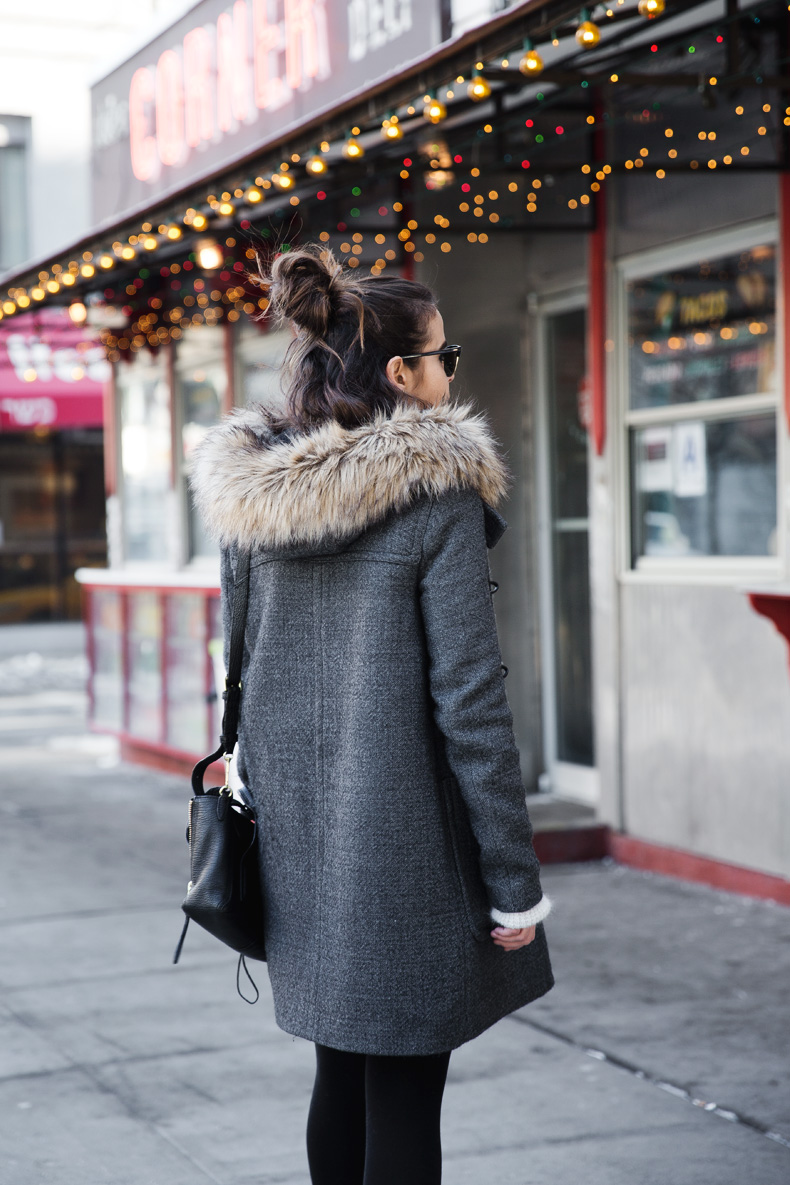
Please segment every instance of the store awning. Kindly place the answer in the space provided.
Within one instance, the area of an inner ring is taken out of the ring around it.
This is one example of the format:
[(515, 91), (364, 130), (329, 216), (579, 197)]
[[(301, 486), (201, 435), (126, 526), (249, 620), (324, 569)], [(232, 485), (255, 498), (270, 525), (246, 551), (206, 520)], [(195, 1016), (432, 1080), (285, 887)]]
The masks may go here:
[[(4, 276), (0, 307), (6, 325), (29, 305), (114, 301), (130, 322), (138, 316), (135, 288), (158, 273), (174, 290), (182, 281), (165, 277), (169, 265), (195, 267), (201, 235), (220, 237), (258, 227), (279, 206), (282, 227), (304, 202), (325, 219), (327, 232), (355, 225), (354, 177), (389, 176), (415, 188), (432, 188), (421, 147), (427, 131), (448, 144), (451, 152), (434, 152), (436, 177), (467, 192), (479, 184), (481, 201), (505, 178), (506, 200), (520, 212), (475, 222), (469, 200), (450, 201), (429, 215), (442, 229), (472, 243), (509, 230), (534, 228), (589, 230), (598, 195), (610, 175), (641, 168), (659, 179), (678, 171), (736, 171), (788, 169), (788, 137), (776, 99), (790, 88), (782, 37), (787, 6), (771, 0), (746, 13), (722, 0), (717, 17), (698, 0), (644, 0), (593, 9), (588, 43), (578, 7), (562, 0), (525, 0), (492, 19), (273, 134), (262, 134), (254, 149), (211, 169), (198, 185), (159, 191), (155, 201), (99, 225), (71, 248)], [(698, 140), (708, 136), (705, 110), (732, 104), (742, 95), (747, 116), (738, 127), (732, 119), (733, 146), (699, 147)], [(403, 204), (395, 221), (392, 203), (382, 203), (381, 226), (359, 228), (371, 238), (380, 230), (405, 242), (418, 226)], [(235, 256), (226, 251), (221, 303), (228, 304), (226, 289), (248, 269), (243, 241), (235, 240)], [(668, 118), (655, 116), (659, 93), (674, 96), (675, 141), (668, 153)], [(310, 174), (304, 165), (318, 154), (328, 175)], [(477, 150), (487, 152), (483, 169), (468, 177)], [(396, 116), (399, 135), (388, 141), (382, 126)], [(419, 233), (433, 243), (435, 226), (420, 224)], [(695, 126), (682, 127), (686, 102)], [(612, 148), (611, 132), (620, 128), (620, 147)], [(539, 62), (531, 71), (522, 59), (529, 54)], [(431, 102), (438, 102), (436, 121), (428, 117)], [(481, 84), (475, 97), (468, 90), (476, 78)], [(350, 157), (349, 136), (361, 150)], [(344, 201), (350, 213), (336, 212)]]
[(53, 429), (102, 426), (103, 387), (110, 374), (104, 348), (94, 337), (72, 324), (64, 308), (42, 308), (33, 313), (22, 314), (0, 326), (0, 432), (16, 432), (42, 428)]

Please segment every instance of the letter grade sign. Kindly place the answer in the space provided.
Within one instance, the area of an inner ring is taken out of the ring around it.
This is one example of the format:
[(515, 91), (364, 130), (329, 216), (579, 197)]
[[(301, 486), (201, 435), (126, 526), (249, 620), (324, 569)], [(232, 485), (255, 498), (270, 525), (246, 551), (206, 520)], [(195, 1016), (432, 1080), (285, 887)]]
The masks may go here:
[(439, 0), (234, 0), (203, 0), (176, 23), (92, 88), (92, 172), (94, 221), (100, 223), (208, 176), (307, 118), (429, 50), (439, 39)]

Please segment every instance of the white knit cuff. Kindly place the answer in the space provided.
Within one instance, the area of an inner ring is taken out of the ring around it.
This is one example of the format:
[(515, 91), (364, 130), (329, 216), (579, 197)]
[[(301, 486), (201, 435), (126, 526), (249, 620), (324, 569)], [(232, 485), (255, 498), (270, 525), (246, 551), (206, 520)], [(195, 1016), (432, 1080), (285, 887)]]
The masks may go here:
[(543, 895), (541, 900), (529, 910), (519, 913), (505, 913), (495, 909), (491, 908), (491, 917), (496, 924), (505, 928), (514, 929), (529, 928), (544, 920), (549, 915), (552, 905), (550, 899)]

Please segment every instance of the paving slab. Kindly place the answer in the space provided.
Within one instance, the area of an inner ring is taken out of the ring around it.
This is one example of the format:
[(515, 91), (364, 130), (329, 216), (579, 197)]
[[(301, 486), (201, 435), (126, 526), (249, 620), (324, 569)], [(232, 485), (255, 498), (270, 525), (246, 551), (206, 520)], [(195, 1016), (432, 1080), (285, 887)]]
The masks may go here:
[[(178, 909), (188, 873), (184, 834), (188, 788), (183, 780), (111, 762), (111, 752), (72, 737), (55, 750), (47, 728), (22, 765), (4, 760), (0, 810), (0, 1185), (308, 1185), (304, 1130), (313, 1072), (313, 1046), (282, 1034), (275, 1025), (265, 968), (257, 967), (262, 1000), (252, 1008), (236, 997), (234, 956), (197, 928), (191, 927), (180, 966), (170, 963), (183, 916)], [(556, 907), (546, 926), (558, 985), (547, 995), (452, 1055), (444, 1115), (445, 1185), (743, 1185), (787, 1185), (790, 1180), (790, 1067), (786, 989), (790, 967), (790, 910), (603, 863), (546, 867), (543, 882)], [(38, 707), (57, 712), (57, 696)]]
[(557, 987), (527, 1010), (530, 1017), (578, 1042), (610, 1053), (705, 1100), (769, 1125), (790, 1141), (790, 1009), (786, 985), (790, 982), (790, 910), (781, 906), (610, 864), (545, 869), (545, 882), (557, 905), (549, 927)]

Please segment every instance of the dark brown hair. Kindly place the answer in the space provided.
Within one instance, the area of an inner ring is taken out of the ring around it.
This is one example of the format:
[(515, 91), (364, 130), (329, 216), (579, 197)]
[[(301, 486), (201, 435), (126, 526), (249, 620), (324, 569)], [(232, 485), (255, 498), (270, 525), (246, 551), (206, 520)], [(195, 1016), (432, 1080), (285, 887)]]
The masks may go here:
[(307, 430), (331, 418), (350, 428), (371, 419), (377, 412), (391, 413), (400, 402), (416, 402), (392, 383), (385, 373), (391, 357), (419, 353), (425, 346), (430, 318), (437, 308), (434, 296), (425, 285), (397, 277), (359, 277), (342, 267), (328, 248), (312, 245), (277, 256), (264, 283), (268, 287), (269, 311), (279, 322), (292, 322), (297, 332), (286, 358), (286, 416), (275, 425)]

